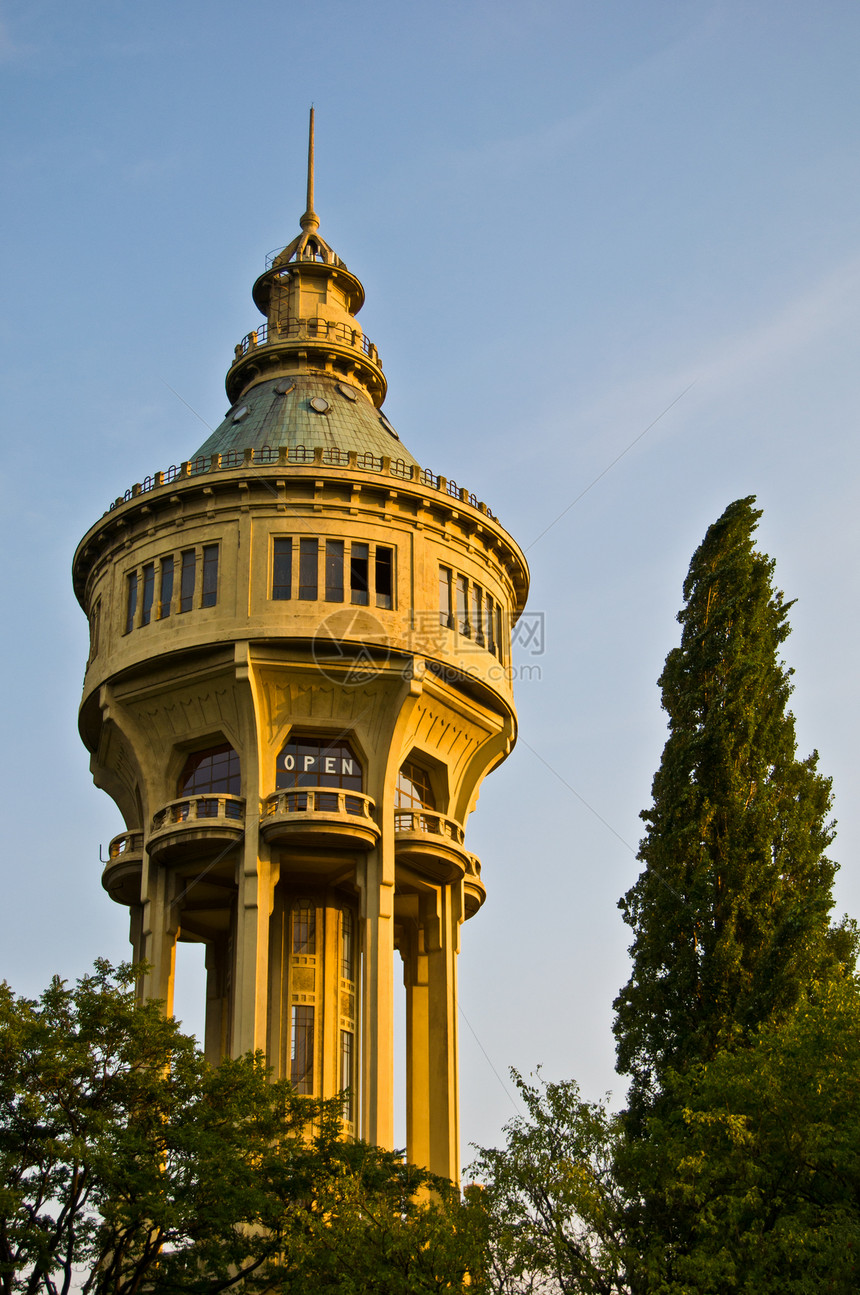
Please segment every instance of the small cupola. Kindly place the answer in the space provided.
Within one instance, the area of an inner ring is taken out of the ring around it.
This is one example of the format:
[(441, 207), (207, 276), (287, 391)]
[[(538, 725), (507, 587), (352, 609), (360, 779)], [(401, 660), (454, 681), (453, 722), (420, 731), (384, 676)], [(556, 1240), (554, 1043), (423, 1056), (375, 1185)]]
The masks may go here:
[(306, 209), (300, 220), (301, 232), (286, 247), (268, 255), (265, 272), (257, 279), (252, 291), (253, 300), (265, 319), (235, 347), (235, 357), (226, 377), (227, 396), (233, 406), (254, 385), (269, 379), (305, 375), (325, 375), (354, 385), (366, 394), (377, 409), (381, 407), (388, 387), (375, 345), (365, 336), (355, 317), (364, 303), (364, 288), (319, 233), (319, 218), (314, 209), (314, 108), (310, 112)]

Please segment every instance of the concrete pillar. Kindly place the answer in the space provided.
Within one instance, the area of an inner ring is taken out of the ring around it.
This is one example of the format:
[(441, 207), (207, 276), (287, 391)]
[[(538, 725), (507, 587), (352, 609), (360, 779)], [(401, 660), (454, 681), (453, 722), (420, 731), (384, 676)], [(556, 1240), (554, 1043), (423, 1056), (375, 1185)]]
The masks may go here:
[(362, 1042), (361, 1053), (362, 1078), (361, 1089), (361, 1137), (383, 1148), (394, 1149), (393, 1110), (394, 1067), (393, 1058), (393, 904), (394, 884), (382, 880), (382, 849), (378, 848), (368, 853), (360, 884), (363, 945), (361, 1033)]

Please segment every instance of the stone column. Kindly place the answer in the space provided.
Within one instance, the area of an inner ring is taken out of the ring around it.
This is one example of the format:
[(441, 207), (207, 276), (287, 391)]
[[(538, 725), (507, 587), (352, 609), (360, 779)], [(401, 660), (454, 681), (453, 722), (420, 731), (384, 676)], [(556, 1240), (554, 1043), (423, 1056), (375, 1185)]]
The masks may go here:
[(361, 1066), (361, 1138), (387, 1149), (393, 1149), (393, 951), (393, 867), (391, 882), (382, 879), (383, 843), (369, 853), (364, 868), (358, 870), (361, 896), (362, 957)]

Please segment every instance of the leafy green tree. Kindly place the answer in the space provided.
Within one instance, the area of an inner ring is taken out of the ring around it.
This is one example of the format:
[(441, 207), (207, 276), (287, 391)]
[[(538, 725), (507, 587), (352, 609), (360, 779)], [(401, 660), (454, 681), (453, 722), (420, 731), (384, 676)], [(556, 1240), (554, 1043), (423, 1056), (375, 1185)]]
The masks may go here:
[(616, 1119), (580, 1100), (574, 1084), (523, 1091), (531, 1118), (508, 1125), (506, 1149), (481, 1153), (476, 1168), (485, 1179), (492, 1257), (488, 1270), (500, 1295), (568, 1292), (649, 1295), (806, 1295), (828, 1291), (846, 1295), (860, 1289), (860, 994), (853, 972), (857, 928), (829, 924), (835, 866), (825, 855), (832, 838), (830, 782), (817, 772), (817, 756), (797, 759), (789, 671), (779, 658), (790, 606), (773, 586), (773, 563), (752, 544), (759, 513), (752, 498), (734, 502), (708, 531), (685, 581), (681, 645), (669, 654), (660, 682), (670, 727), (639, 856), (645, 869), (620, 906), (634, 933), (632, 977), (615, 1002), (619, 1071), (630, 1074), (629, 1109)]
[(297, 1095), (287, 1082), (272, 1082), (261, 1056), (248, 1056), (212, 1067), (158, 1004), (135, 1001), (135, 969), (100, 963), (73, 988), (56, 978), (38, 1002), (17, 998), (5, 984), (0, 987), (0, 1290), (3, 1295), (135, 1295), (143, 1288), (158, 1295), (174, 1292), (208, 1295), (234, 1287), (245, 1291), (374, 1290), (398, 1295), (462, 1290), (466, 1271), (481, 1274), (481, 1215), (461, 1200), (457, 1189), (373, 1147), (341, 1139), (340, 1100), (322, 1102)]
[(480, 1198), (468, 1190), (464, 1199), (455, 1185), (405, 1162), (399, 1154), (340, 1137), (337, 1119), (324, 1121), (308, 1159), (310, 1210), (297, 1210), (289, 1247), (280, 1269), (272, 1271), (273, 1287), (286, 1295), (330, 1291), (345, 1295), (435, 1295), (446, 1291), (480, 1295), (486, 1289), (484, 1275), (487, 1222)]
[(731, 504), (708, 532), (692, 560), (684, 586), (681, 645), (669, 653), (660, 682), (670, 732), (653, 785), (653, 805), (641, 815), (649, 827), (639, 853), (645, 869), (619, 905), (634, 933), (631, 978), (615, 1002), (618, 1070), (633, 1076), (629, 1097), (633, 1118), (647, 1111), (662, 1091), (664, 1078), (743, 1040), (758, 1025), (789, 1010), (805, 986), (829, 967), (851, 960), (851, 938), (830, 931), (831, 887), (836, 867), (824, 854), (832, 838), (830, 780), (817, 772), (817, 753), (797, 759), (793, 716), (788, 708), (792, 673), (778, 657), (789, 630), (784, 595), (773, 588), (773, 561), (754, 549), (753, 536), (760, 515), (751, 496)]
[(478, 1156), (470, 1168), (483, 1185), (480, 1198), (487, 1213), (489, 1256), (486, 1268), (487, 1286), (496, 1295), (548, 1295), (552, 1292), (581, 1292), (585, 1295), (614, 1295), (625, 1291), (626, 1245), (624, 1234), (625, 1209), (615, 1171), (615, 1154), (621, 1132), (618, 1118), (611, 1115), (605, 1104), (583, 1101), (575, 1082), (529, 1084), (515, 1071), (511, 1072), (527, 1115), (512, 1120), (505, 1126), (506, 1146), (502, 1149), (478, 1148)]
[(720, 1051), (706, 1064), (693, 1067), (670, 1086), (671, 1108), (650, 1123), (648, 1141), (660, 1160), (659, 1188), (665, 1213), (685, 1224), (670, 1247), (662, 1230), (642, 1234), (636, 1266), (642, 1289), (670, 1295), (727, 1295), (818, 1295), (822, 1292), (852, 1295), (860, 1288), (860, 993), (853, 977), (836, 977), (810, 987), (778, 1024), (770, 1020), (754, 1031), (746, 1047)]

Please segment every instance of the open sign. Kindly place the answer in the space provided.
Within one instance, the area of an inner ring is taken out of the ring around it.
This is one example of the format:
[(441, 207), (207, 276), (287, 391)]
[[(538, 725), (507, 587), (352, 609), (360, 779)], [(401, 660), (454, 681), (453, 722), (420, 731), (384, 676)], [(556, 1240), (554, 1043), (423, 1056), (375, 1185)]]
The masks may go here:
[(296, 786), (315, 786), (336, 788), (355, 791), (362, 791), (363, 776), (361, 766), (348, 743), (341, 741), (329, 741), (324, 738), (302, 737), (293, 737), (281, 750), (276, 760), (276, 788), (280, 790)]

